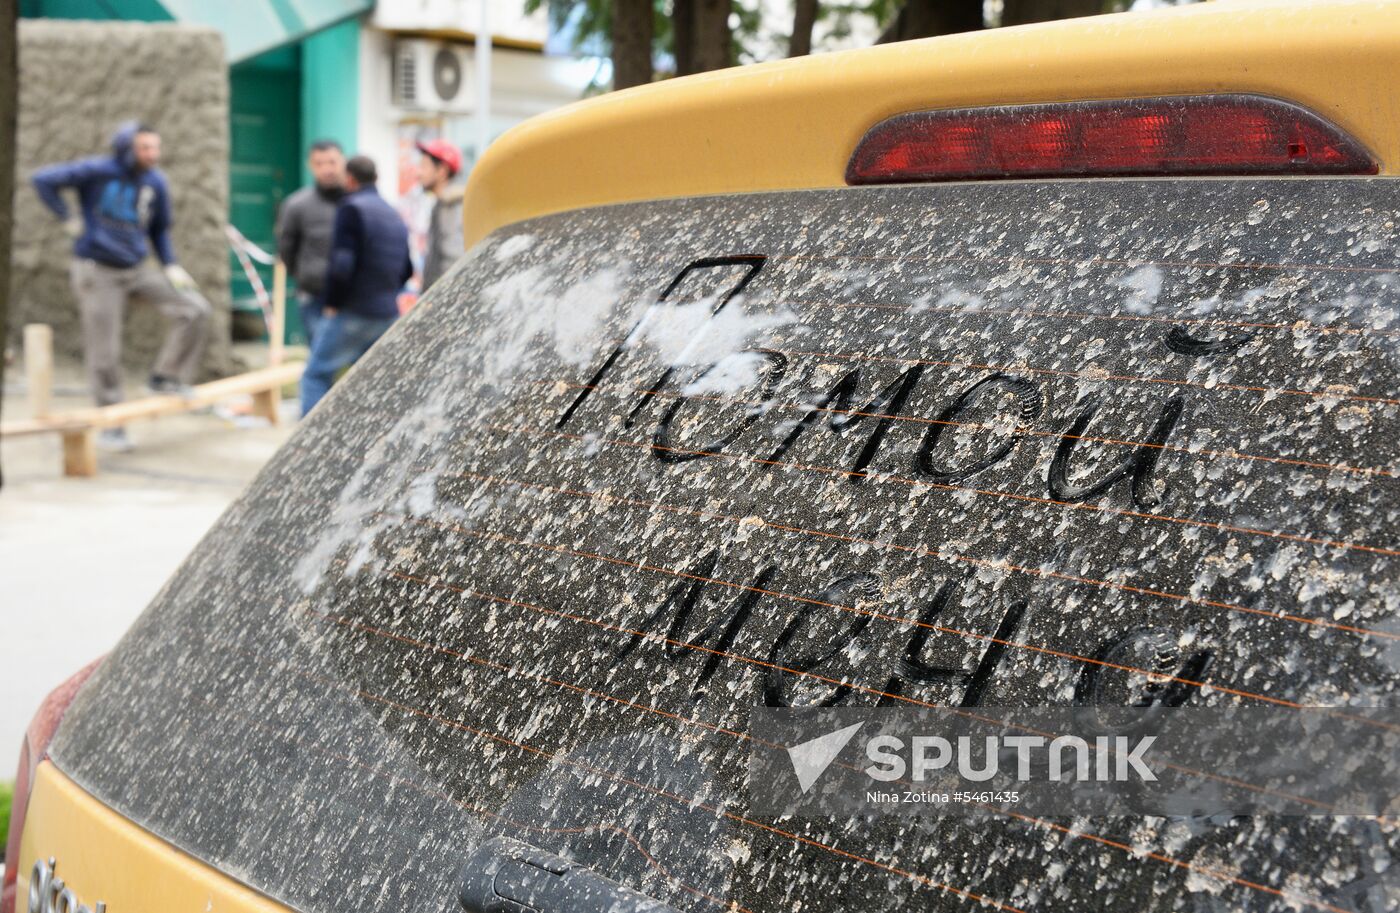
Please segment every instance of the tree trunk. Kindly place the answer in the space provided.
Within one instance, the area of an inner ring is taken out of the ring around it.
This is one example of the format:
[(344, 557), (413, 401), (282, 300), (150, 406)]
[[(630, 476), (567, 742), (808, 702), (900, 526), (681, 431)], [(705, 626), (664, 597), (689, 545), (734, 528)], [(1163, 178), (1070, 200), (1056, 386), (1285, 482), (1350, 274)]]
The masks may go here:
[(1105, 11), (1105, 0), (1004, 0), (1001, 25), (1006, 26), (1099, 14)]
[(983, 0), (907, 0), (895, 18), (880, 36), (877, 43), (886, 43), (977, 30), (983, 27)]
[(684, 76), (697, 72), (694, 63), (694, 0), (673, 0), (672, 13), (672, 29), (676, 70), (676, 76)]
[(649, 83), (653, 76), (652, 57), (653, 15), (652, 0), (614, 0), (612, 27), (613, 89), (620, 89)]
[[(17, 88), (18, 66), (17, 29), (17, 0), (0, 0), (0, 369), (7, 349), (8, 305), (10, 294), (10, 275), (17, 118)], [(0, 370), (0, 394), (3, 394), (3, 370)], [(0, 468), (0, 487), (3, 487), (3, 470)]]
[(788, 56), (793, 57), (805, 56), (811, 53), (813, 30), (818, 10), (818, 0), (795, 0), (795, 4), (792, 34), (790, 40)]
[(693, 63), (695, 72), (703, 72), (725, 68), (732, 65), (732, 36), (729, 23), (732, 6), (731, 0), (693, 0)]

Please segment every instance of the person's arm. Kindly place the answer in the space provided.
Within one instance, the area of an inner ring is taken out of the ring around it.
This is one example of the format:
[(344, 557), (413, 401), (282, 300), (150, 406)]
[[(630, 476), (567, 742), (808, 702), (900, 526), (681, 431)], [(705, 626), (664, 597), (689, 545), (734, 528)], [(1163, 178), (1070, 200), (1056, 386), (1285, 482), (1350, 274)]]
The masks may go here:
[(170, 228), (172, 220), (169, 194), (167, 185), (162, 180), (156, 185), (150, 220), (147, 226), (147, 233), (158, 257), (163, 266), (164, 274), (174, 288), (182, 292), (198, 292), (198, 285), (191, 275), (176, 260), (170, 235)]
[(407, 284), (414, 274), (414, 266), (412, 260), (410, 247), (408, 243), (403, 244), (403, 264), (401, 268), (401, 275), (400, 286)]
[(289, 271), (294, 271), (301, 242), (301, 228), (300, 209), (293, 205), (293, 199), (289, 198), (279, 209), (275, 230), (278, 256)]
[(352, 206), (342, 204), (336, 212), (333, 228), (324, 292), (324, 306), (330, 310), (339, 310), (346, 296), (357, 266), (361, 229), (358, 211)]
[(147, 227), (147, 232), (160, 262), (167, 268), (176, 264), (176, 258), (170, 236), (170, 228), (172, 220), (169, 193), (167, 187), (162, 180), (157, 186), (149, 223)]
[(54, 164), (39, 169), (32, 174), (31, 181), (37, 194), (46, 207), (60, 220), (69, 220), (71, 210), (59, 191), (80, 186), (92, 177), (105, 163), (96, 159), (85, 159), (77, 161)]

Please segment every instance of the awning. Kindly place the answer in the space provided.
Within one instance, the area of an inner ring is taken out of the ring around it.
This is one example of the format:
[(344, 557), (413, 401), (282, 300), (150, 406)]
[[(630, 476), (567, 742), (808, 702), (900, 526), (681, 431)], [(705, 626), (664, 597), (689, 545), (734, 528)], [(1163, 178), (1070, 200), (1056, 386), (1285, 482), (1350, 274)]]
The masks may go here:
[(374, 7), (374, 0), (239, 0), (235, 3), (228, 0), (158, 0), (175, 20), (182, 23), (212, 27), (223, 35), (229, 64), (233, 64), (305, 37), (347, 19), (369, 11)]

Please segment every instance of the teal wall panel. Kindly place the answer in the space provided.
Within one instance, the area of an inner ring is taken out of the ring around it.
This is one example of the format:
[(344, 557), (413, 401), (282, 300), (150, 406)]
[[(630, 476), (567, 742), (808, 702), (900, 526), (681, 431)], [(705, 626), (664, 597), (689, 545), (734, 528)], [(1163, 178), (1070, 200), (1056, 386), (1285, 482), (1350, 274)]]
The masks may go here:
[[(301, 113), (303, 146), (322, 138), (333, 139), (339, 142), (349, 155), (354, 154), (357, 142), (360, 75), (359, 68), (360, 22), (352, 19), (309, 36), (302, 44)], [(309, 183), (310, 177), (303, 156), (302, 180)]]
[[(275, 251), (274, 223), (282, 200), (301, 185), (301, 164), (300, 61), (297, 47), (278, 49), (230, 68), (230, 222), (252, 242), (270, 253)], [(232, 261), (232, 295), (236, 303), (246, 303), (253, 299), (253, 289), (239, 263)], [(258, 270), (266, 288), (270, 289), (272, 268), (260, 266)]]
[(21, 18), (43, 18), (138, 21), (171, 21), (174, 17), (156, 0), (21, 0), (19, 7)]

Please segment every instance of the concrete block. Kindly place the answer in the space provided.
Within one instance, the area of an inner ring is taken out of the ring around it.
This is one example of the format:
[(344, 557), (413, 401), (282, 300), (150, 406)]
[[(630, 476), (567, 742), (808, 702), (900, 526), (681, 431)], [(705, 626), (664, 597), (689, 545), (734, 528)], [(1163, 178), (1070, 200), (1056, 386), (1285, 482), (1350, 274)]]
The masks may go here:
[[(41, 204), (28, 179), (43, 164), (107, 153), (109, 137), (117, 124), (130, 118), (149, 123), (163, 135), (163, 168), (171, 185), (174, 223), (173, 240), (178, 258), (199, 283), (214, 307), (203, 377), (227, 374), (235, 368), (230, 347), (229, 260), (224, 230), (227, 221), (229, 144), (228, 79), (222, 40), (215, 30), (171, 24), (23, 19), (19, 31), (19, 121), (16, 168), (15, 221), (9, 324), (12, 340), (25, 323), (49, 323), (54, 329), (55, 356), (65, 360), (81, 358), (78, 308), (68, 280), (71, 245), (60, 225)], [(153, 307), (136, 305), (127, 312), (124, 361), (133, 370), (147, 371), (164, 334), (163, 320)]]

